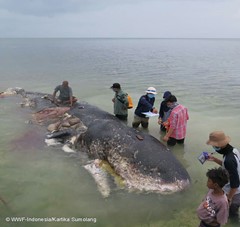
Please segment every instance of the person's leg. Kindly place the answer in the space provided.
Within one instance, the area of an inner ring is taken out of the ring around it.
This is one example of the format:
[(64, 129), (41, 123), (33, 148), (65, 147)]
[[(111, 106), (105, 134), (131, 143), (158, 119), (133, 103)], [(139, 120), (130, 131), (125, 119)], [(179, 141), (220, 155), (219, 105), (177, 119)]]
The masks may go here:
[(184, 144), (184, 142), (185, 138), (177, 140), (177, 143), (180, 144)]
[(124, 121), (128, 121), (127, 120), (128, 115), (120, 115), (116, 114), (115, 116), (119, 119)]
[(171, 137), (170, 136), (167, 142), (167, 145), (171, 146), (175, 146), (177, 142), (177, 140), (175, 138)]
[(238, 221), (239, 215), (240, 199), (240, 194), (235, 194), (237, 195), (234, 195), (230, 206), (229, 209), (229, 216), (230, 218), (235, 220)]
[(56, 101), (57, 104), (62, 104), (63, 103), (61, 99), (57, 98)]
[(149, 122), (149, 118), (141, 118), (141, 124), (144, 129), (148, 128)]
[(141, 122), (141, 118), (136, 115), (134, 115), (134, 119), (132, 123), (132, 126), (133, 128), (137, 128), (140, 124)]
[(70, 99), (65, 97), (60, 97), (58, 98), (62, 101), (61, 102), (63, 105), (70, 104)]

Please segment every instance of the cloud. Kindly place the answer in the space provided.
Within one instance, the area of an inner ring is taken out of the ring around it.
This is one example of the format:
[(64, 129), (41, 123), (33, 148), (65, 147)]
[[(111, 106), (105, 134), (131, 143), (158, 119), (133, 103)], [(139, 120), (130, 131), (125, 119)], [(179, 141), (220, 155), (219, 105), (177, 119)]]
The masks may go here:
[[(101, 10), (107, 7), (115, 5), (130, 4), (136, 4), (141, 2), (145, 0), (0, 0), (0, 8), (8, 11), (13, 13), (29, 15), (40, 16), (52, 16), (60, 14), (85, 12), (86, 11), (90, 11)], [(150, 1), (152, 0), (147, 0)]]
[(240, 4), (239, 0), (146, 0), (45, 0), (0, 0), (0, 37), (137, 37), (170, 38), (215, 38), (213, 37), (225, 38), (229, 37), (236, 38), (240, 38), (240, 31), (239, 14)]

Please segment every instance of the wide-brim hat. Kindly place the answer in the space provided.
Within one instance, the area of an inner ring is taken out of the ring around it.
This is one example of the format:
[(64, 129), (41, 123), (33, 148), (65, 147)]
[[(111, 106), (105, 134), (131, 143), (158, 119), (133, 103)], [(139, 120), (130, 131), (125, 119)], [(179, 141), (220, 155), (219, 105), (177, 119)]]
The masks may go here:
[(223, 147), (227, 145), (231, 140), (231, 138), (230, 137), (225, 135), (223, 131), (215, 131), (209, 134), (209, 138), (207, 142), (205, 142), (209, 145), (215, 146), (218, 147)]
[(153, 87), (149, 87), (146, 91), (146, 93), (155, 94), (156, 96), (157, 93), (155, 88)]

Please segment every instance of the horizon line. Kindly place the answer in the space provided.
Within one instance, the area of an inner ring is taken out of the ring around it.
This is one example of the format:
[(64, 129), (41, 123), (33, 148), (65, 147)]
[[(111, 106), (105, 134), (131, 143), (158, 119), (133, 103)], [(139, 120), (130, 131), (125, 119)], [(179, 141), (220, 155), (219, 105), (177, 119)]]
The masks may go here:
[(240, 37), (234, 37), (236, 38), (230, 37), (0, 37), (0, 39), (240, 39)]

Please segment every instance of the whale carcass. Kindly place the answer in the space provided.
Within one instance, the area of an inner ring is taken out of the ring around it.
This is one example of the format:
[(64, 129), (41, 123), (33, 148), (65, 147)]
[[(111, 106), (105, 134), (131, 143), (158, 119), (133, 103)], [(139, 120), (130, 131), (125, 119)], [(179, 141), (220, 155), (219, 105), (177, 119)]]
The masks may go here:
[[(30, 106), (34, 112), (35, 120), (41, 123), (47, 119), (48, 125), (52, 125), (51, 133), (48, 134), (49, 138), (61, 138), (61, 142), (72, 141), (71, 143), (75, 151), (80, 150), (86, 151), (91, 160), (103, 160), (109, 163), (113, 170), (122, 178), (127, 189), (148, 192), (154, 192), (163, 194), (167, 194), (184, 190), (190, 185), (190, 179), (189, 175), (185, 169), (168, 148), (158, 140), (152, 136), (148, 134), (129, 127), (113, 116), (97, 107), (84, 102), (78, 102), (72, 108), (66, 107), (58, 107), (52, 102), (51, 95), (34, 92), (27, 92), (22, 90), (16, 94), (21, 94), (24, 100), (21, 106)], [(67, 128), (63, 126), (69, 118), (74, 119), (73, 121), (77, 122), (78, 126)], [(49, 113), (55, 110), (56, 115)]]

